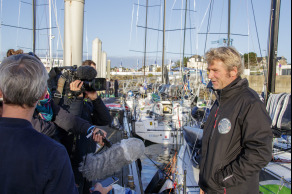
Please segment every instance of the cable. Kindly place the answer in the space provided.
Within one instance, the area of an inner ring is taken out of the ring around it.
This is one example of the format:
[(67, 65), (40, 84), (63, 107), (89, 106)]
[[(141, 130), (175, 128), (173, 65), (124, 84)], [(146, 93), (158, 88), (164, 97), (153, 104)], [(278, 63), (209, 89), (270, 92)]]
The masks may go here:
[(256, 20), (255, 13), (254, 9), (253, 0), (251, 0), (251, 2), (253, 13), (255, 25), (257, 36), (257, 38), (259, 46), (260, 54), (262, 58), (261, 44), (260, 43), (258, 29)]
[(211, 0), (211, 4), (209, 12), (209, 16), (208, 20), (207, 31), (205, 43), (204, 53), (206, 53), (207, 42), (208, 38), (208, 34), (210, 30), (210, 28), (212, 17), (213, 8), (214, 2), (215, 1)]

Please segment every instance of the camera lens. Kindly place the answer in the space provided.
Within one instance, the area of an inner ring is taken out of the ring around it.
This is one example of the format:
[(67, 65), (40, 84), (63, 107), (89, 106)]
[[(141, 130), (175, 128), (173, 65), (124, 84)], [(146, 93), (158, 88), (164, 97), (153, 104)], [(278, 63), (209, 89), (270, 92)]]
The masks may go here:
[(86, 91), (101, 91), (106, 90), (106, 79), (102, 78), (96, 78), (91, 81), (83, 81), (83, 85)]
[(93, 88), (97, 91), (107, 90), (106, 89), (106, 79), (102, 78), (96, 78), (92, 81), (93, 83)]

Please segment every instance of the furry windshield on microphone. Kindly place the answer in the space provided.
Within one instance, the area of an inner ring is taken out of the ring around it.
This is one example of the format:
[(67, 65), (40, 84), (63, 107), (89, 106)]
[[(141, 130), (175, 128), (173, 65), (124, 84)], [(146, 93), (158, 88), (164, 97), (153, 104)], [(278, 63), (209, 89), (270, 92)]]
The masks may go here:
[(104, 179), (122, 170), (123, 167), (130, 164), (140, 158), (144, 154), (145, 150), (145, 146), (142, 140), (135, 138), (131, 138), (129, 139), (125, 139), (120, 142), (122, 143), (114, 144), (111, 148), (104, 152), (96, 155), (92, 154), (88, 154), (85, 162), (80, 163), (79, 171), (83, 174), (84, 177), (91, 181), (99, 179), (100, 180)]
[(89, 66), (81, 66), (76, 70), (76, 74), (78, 78), (78, 79), (83, 80), (92, 80), (97, 76), (97, 72), (93, 67)]

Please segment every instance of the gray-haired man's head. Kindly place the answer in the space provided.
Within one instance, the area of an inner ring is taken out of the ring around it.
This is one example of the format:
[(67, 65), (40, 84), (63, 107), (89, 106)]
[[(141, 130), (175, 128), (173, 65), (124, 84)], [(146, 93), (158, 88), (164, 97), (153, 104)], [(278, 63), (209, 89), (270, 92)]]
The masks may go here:
[(0, 90), (3, 95), (3, 100), (5, 104), (17, 105), (22, 107), (26, 106), (31, 107), (35, 106), (35, 104), (42, 96), (47, 89), (47, 85), (48, 75), (47, 71), (41, 61), (34, 57), (26, 54), (22, 54), (18, 55), (14, 55), (4, 59), (0, 67)]

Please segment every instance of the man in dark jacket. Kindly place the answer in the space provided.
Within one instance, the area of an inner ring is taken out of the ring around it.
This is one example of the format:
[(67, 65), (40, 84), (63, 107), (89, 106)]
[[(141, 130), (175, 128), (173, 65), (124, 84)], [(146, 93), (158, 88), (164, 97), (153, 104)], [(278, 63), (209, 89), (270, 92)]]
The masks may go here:
[(27, 55), (22, 54), (9, 57), (4, 60), (0, 66), (0, 98), (3, 94), (3, 113), (0, 119), (0, 193), (73, 193), (78, 193), (74, 181), (74, 177), (66, 149), (60, 144), (48, 137), (38, 132), (32, 127), (31, 120), (38, 100), (43, 98), (46, 92), (48, 75), (44, 66), (37, 58)]
[[(100, 97), (98, 96), (96, 91), (86, 91), (77, 97), (72, 99), (65, 97), (62, 106), (72, 114), (78, 116), (92, 124), (98, 126), (105, 126), (109, 125), (111, 121), (111, 117), (107, 108)], [(86, 180), (78, 170), (79, 166), (83, 159), (88, 153), (92, 153), (96, 151), (96, 143), (87, 138), (85, 134), (69, 134), (63, 138), (62, 142), (66, 147), (70, 157), (73, 170), (75, 177), (75, 181), (78, 188), (80, 194), (84, 194), (89, 193), (89, 189), (92, 187), (92, 183)], [(83, 85), (83, 83), (80, 79), (70, 83), (70, 90), (74, 92), (80, 92)], [(93, 68), (94, 72), (96, 70)]]
[(201, 189), (201, 193), (234, 193), (238, 194), (259, 193), (259, 174), (262, 168), (268, 164), (272, 157), (272, 132), (270, 127), (271, 121), (264, 105), (260, 99), (258, 94), (250, 88), (247, 80), (240, 77), (243, 71), (243, 67), (240, 55), (233, 47), (220, 47), (222, 48), (212, 49), (206, 54), (206, 58), (208, 65), (209, 78), (213, 84), (213, 89), (216, 91), (217, 97), (204, 128), (204, 133), (202, 141), (202, 155), (200, 167), (199, 185)]
[(118, 94), (119, 90), (119, 84), (118, 80), (115, 80), (114, 83), (114, 94), (116, 98), (120, 96)]

